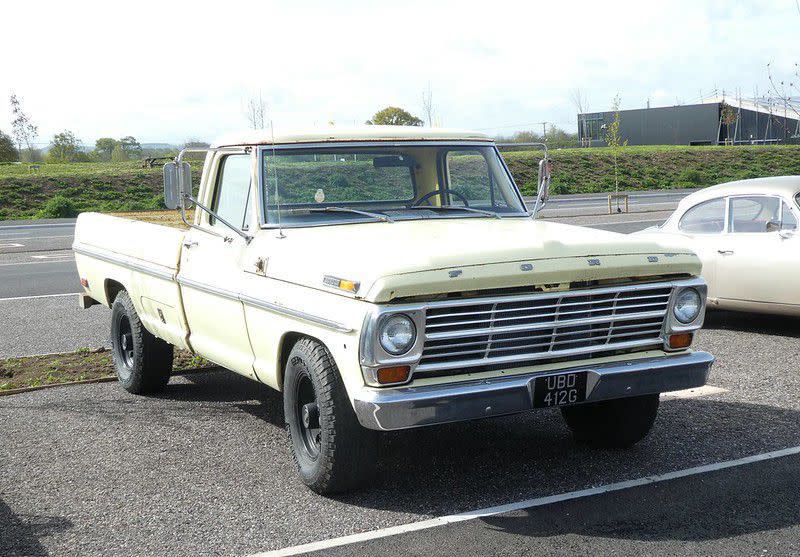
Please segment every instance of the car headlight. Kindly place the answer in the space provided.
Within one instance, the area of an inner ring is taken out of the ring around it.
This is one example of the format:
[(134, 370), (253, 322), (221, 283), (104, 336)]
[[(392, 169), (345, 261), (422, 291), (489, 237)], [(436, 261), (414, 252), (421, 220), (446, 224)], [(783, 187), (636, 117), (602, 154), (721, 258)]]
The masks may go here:
[(673, 313), (677, 320), (685, 324), (692, 323), (698, 316), (702, 308), (702, 300), (701, 296), (697, 290), (693, 288), (685, 288), (677, 293), (673, 309)]
[(416, 328), (412, 319), (403, 314), (395, 314), (384, 319), (379, 326), (379, 341), (384, 350), (388, 353), (397, 356), (407, 353), (413, 346), (416, 340)]

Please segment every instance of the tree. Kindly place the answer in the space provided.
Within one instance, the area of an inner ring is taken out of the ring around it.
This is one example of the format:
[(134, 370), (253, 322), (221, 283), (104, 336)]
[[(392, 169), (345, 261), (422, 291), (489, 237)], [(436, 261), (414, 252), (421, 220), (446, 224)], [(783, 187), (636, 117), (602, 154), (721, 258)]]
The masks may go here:
[(19, 151), (16, 147), (11, 137), (0, 130), (0, 162), (11, 162), (19, 160)]
[(99, 138), (95, 143), (95, 152), (98, 158), (103, 161), (107, 161), (111, 160), (112, 153), (117, 145), (117, 140), (110, 138)]
[(423, 113), (427, 121), (427, 126), (433, 126), (436, 113), (435, 107), (433, 103), (433, 97), (431, 85), (432, 84), (428, 83), (427, 89), (423, 91), (422, 96)]
[[(38, 127), (32, 123), (28, 115), (23, 112), (19, 98), (13, 93), (10, 98), (13, 119), (12, 122), (12, 134), (17, 144), (17, 148), (22, 158), (30, 161), (35, 158), (33, 144), (38, 134)], [(23, 146), (26, 150), (27, 155), (23, 157)]]
[(252, 129), (257, 130), (264, 129), (267, 110), (266, 105), (262, 97), (262, 93), (259, 91), (258, 95), (252, 95), (248, 102), (246, 110), (246, 115)]
[(371, 120), (367, 120), (366, 124), (373, 125), (387, 125), (410, 126), (422, 126), (424, 122), (419, 118), (414, 116), (402, 108), (390, 106), (379, 111), (374, 114)]
[(120, 139), (118, 143), (121, 148), (126, 154), (128, 159), (133, 158), (139, 158), (142, 152), (142, 148), (139, 142), (132, 136), (127, 136)]
[(113, 162), (123, 162), (129, 160), (129, 156), (127, 151), (123, 147), (120, 143), (116, 143), (112, 151), (110, 160)]
[[(611, 148), (614, 161), (615, 194), (619, 194), (618, 161), (618, 156), (620, 148), (627, 145), (627, 140), (622, 140), (620, 133), (620, 119), (619, 112), (621, 100), (618, 94), (614, 99), (612, 106), (614, 113), (614, 118), (611, 124), (607, 126), (605, 138), (607, 145)], [(619, 203), (619, 197), (616, 202)], [(617, 208), (619, 212), (619, 204)]]
[(570, 97), (573, 105), (578, 114), (578, 120), (579, 134), (578, 134), (582, 141), (582, 145), (586, 144), (587, 147), (591, 145), (591, 140), (585, 115), (589, 111), (588, 103), (588, 99), (580, 88), (575, 88), (570, 93)]
[(80, 158), (80, 148), (81, 144), (72, 131), (64, 130), (66, 131), (54, 135), (50, 148), (47, 154), (47, 158), (53, 162), (73, 162)]
[(195, 138), (191, 138), (186, 140), (182, 147), (183, 148), (206, 148), (211, 147), (209, 143)]

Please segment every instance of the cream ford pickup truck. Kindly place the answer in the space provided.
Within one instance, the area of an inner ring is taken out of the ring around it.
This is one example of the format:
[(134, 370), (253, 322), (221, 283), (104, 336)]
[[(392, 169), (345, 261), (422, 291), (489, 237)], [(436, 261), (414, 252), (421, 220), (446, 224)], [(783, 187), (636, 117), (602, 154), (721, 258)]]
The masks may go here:
[[(654, 424), (660, 393), (704, 385), (714, 357), (690, 348), (694, 332), (703, 324), (706, 289), (696, 254), (668, 243), (536, 220), (536, 212), (546, 201), (551, 169), (546, 154), (539, 167), (539, 197), (529, 212), (495, 143), (483, 134), (457, 130), (369, 126), (356, 129), (282, 135), (254, 132), (224, 138), (207, 150), (199, 191), (194, 197), (184, 152), (165, 167), (165, 203), (184, 215), (184, 229), (93, 213), (79, 215), (74, 244), (84, 307), (98, 302), (112, 309), (113, 358), (121, 385), (134, 394), (152, 393), (164, 388), (170, 377), (173, 347), (190, 350), (221, 366), (283, 392), (286, 424), (302, 482), (322, 494), (352, 489), (369, 480), (376, 468), (379, 432), (505, 415), (541, 408), (559, 408), (577, 440), (600, 446), (625, 447), (642, 440)], [(184, 210), (196, 208), (190, 222)]]

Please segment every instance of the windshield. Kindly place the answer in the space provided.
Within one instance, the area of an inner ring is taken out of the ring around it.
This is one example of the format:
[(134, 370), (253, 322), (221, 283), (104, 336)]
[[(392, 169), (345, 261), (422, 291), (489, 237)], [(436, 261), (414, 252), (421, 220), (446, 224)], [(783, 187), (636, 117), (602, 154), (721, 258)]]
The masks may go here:
[(495, 218), (527, 216), (527, 212), (494, 147), (490, 146), (434, 146), (413, 144), (408, 146), (348, 147), (305, 149), (264, 150), (262, 162), (265, 214), (269, 225), (297, 226), (378, 220), (385, 221), (436, 218)]

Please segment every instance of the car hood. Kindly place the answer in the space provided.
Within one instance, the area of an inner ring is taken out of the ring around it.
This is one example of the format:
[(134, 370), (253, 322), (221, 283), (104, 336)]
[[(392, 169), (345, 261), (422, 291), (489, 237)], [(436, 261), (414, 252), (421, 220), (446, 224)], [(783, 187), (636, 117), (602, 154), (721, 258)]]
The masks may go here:
[(267, 277), (350, 295), (322, 283), (326, 275), (360, 283), (354, 296), (379, 303), (400, 297), (492, 288), (501, 288), (569, 281), (672, 274), (700, 274), (700, 264), (693, 252), (683, 244), (671, 242), (669, 238), (658, 240), (532, 219), (497, 219), (468, 218), (404, 221), (286, 229), (281, 239), (270, 233), (258, 235), (257, 242), (267, 235), (269, 240), (263, 251), (267, 261), (265, 272)]

